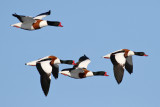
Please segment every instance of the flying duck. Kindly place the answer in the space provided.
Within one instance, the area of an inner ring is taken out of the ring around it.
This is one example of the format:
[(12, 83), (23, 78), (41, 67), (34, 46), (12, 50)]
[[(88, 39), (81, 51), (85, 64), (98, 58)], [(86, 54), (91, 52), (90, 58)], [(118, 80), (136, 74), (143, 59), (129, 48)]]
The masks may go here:
[(27, 30), (34, 30), (39, 29), (41, 28), (50, 25), (48, 26), (53, 26), (64, 27), (60, 24), (62, 23), (57, 21), (52, 21), (42, 20), (43, 18), (49, 15), (50, 15), (51, 11), (49, 9), (49, 11), (38, 15), (35, 17), (26, 16), (20, 15), (15, 14), (17, 13), (11, 15), (13, 15), (13, 16), (19, 19), (20, 23), (18, 23), (11, 25), (11, 26)]
[(59, 64), (70, 64), (75, 65), (75, 62), (72, 60), (61, 60), (55, 56), (47, 56), (38, 60), (26, 63), (25, 65), (36, 66), (37, 70), (39, 71), (41, 84), (42, 89), (46, 97), (49, 91), (50, 84), (51, 78), (51, 72), (55, 79), (59, 78), (58, 77), (59, 69)]
[(80, 79), (93, 76), (110, 76), (106, 74), (108, 73), (104, 71), (100, 71), (94, 72), (90, 71), (84, 68), (80, 68), (74, 69), (76, 68), (70, 68), (68, 69), (63, 69), (60, 73), (66, 76), (68, 76), (72, 78), (79, 79)]
[(91, 62), (89, 58), (85, 55), (81, 57), (80, 57), (78, 62), (72, 67), (74, 68), (63, 69), (60, 73), (66, 76), (68, 76), (72, 78), (79, 79), (80, 79), (92, 76), (110, 76), (106, 74), (108, 73), (107, 72), (101, 71), (94, 72), (87, 70), (87, 67), (90, 62)]
[(149, 56), (147, 55), (143, 52), (136, 52), (126, 49), (122, 49), (117, 51), (116, 51), (112, 53), (108, 54), (104, 56), (103, 57), (103, 58), (110, 59), (113, 65), (114, 73), (114, 75), (118, 84), (120, 84), (123, 78), (124, 70), (124, 67), (130, 74), (133, 73), (133, 66), (132, 57), (133, 55), (142, 56)]

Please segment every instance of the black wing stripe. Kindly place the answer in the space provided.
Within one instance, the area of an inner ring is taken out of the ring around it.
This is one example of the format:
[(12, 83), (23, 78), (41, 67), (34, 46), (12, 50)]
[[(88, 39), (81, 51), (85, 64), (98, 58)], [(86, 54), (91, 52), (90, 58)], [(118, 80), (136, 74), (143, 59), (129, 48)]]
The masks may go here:
[(70, 71), (70, 72), (76, 68), (69, 68), (61, 70), (62, 71)]
[(36, 66), (37, 70), (38, 70), (40, 75), (42, 75), (46, 74), (42, 68), (40, 63), (37, 63)]
[(118, 65), (118, 63), (115, 58), (115, 55), (113, 54), (112, 53), (110, 59), (113, 65)]
[(50, 15), (51, 13), (50, 9), (48, 12), (42, 13), (36, 16), (37, 18), (37, 16), (46, 15)]
[(115, 54), (125, 52), (124, 50), (122, 50), (118, 51), (111, 54)]

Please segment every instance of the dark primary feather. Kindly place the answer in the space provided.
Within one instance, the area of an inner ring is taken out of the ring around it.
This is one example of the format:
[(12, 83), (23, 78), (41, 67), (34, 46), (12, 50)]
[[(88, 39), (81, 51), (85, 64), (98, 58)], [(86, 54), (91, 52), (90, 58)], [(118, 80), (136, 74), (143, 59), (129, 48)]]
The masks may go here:
[(50, 85), (50, 79), (47, 74), (42, 75), (40, 76), (41, 86), (45, 95), (46, 97), (49, 91)]
[(38, 15), (35, 17), (39, 16), (44, 15), (50, 15), (51, 14), (51, 10), (47, 11), (49, 12), (45, 12)]
[(114, 75), (118, 84), (120, 84), (123, 78), (124, 72), (124, 70), (122, 66), (120, 65), (114, 65)]
[(16, 13), (11, 15), (15, 16), (14, 17), (18, 18), (20, 22), (23, 22), (22, 17), (24, 17), (26, 16), (18, 15)]
[(59, 78), (58, 77), (59, 71), (59, 66), (54, 64), (53, 66), (52, 64), (52, 73), (55, 79)]
[(133, 73), (133, 67), (132, 56), (130, 56), (126, 58), (125, 69), (126, 67), (126, 69), (130, 74)]
[(90, 59), (85, 55), (83, 57), (82, 55), (79, 59), (79, 62), (81, 62), (85, 60)]
[(40, 80), (42, 89), (45, 95), (47, 96), (47, 95), (49, 91), (50, 84), (50, 80), (49, 76), (51, 75), (47, 75), (42, 68), (40, 63), (38, 63), (37, 62), (36, 67), (40, 74)]

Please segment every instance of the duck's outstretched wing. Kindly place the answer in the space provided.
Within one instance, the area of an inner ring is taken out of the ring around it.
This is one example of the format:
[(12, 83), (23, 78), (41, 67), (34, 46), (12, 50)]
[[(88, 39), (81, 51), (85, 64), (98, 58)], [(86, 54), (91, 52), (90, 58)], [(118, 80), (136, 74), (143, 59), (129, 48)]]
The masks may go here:
[(35, 17), (33, 18), (36, 19), (42, 19), (47, 16), (51, 14), (51, 13), (50, 9), (48, 12), (42, 13), (38, 15)]
[(42, 63), (37, 63), (36, 65), (38, 72), (39, 70), (40, 76), (40, 80), (42, 89), (46, 97), (48, 94), (50, 86), (51, 76), (51, 75), (46, 73), (46, 71), (44, 71), (44, 67), (40, 64)]
[(91, 61), (85, 54), (84, 56), (80, 57), (78, 62), (75, 64), (78, 64), (73, 67), (74, 68), (83, 68), (87, 69), (88, 65)]
[(15, 16), (14, 17), (18, 18), (20, 22), (25, 23), (35, 23), (37, 21), (31, 17), (28, 16), (18, 15), (16, 13), (11, 15)]
[(118, 84), (120, 84), (123, 78), (124, 72), (124, 68), (123, 68), (126, 61), (125, 56), (124, 58), (124, 53), (117, 53), (115, 54), (111, 54), (111, 58), (110, 58), (113, 65), (114, 75), (116, 80)]

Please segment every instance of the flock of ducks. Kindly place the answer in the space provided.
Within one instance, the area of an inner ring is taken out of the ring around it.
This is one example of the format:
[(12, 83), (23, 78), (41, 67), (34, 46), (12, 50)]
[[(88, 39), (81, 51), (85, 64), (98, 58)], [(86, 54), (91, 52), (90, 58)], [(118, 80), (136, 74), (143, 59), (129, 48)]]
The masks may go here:
[[(57, 79), (59, 74), (59, 73), (66, 76), (77, 79), (80, 79), (93, 76), (109, 76), (106, 71), (101, 71), (93, 72), (87, 69), (88, 64), (92, 61), (85, 55), (80, 57), (77, 63), (76, 61), (76, 64), (74, 60), (62, 60), (55, 56), (50, 55), (52, 56), (47, 56), (37, 60), (26, 63), (25, 65), (33, 66), (37, 66), (36, 67), (40, 75), (41, 86), (43, 91), (46, 97), (48, 94), (50, 85), (51, 77), (51, 73), (55, 79)], [(113, 69), (115, 78), (118, 84), (119, 84), (122, 82), (124, 71), (125, 68), (130, 74), (133, 73), (133, 66), (132, 57), (133, 55), (142, 56), (149, 56), (142, 52), (136, 52), (126, 49), (122, 49), (111, 53), (104, 56), (103, 57), (103, 58), (110, 59), (113, 65)], [(27, 30), (34, 30), (39, 29), (46, 26), (51, 26), (64, 27), (60, 24), (62, 23), (57, 21), (51, 21), (43, 20), (41, 19), (49, 15), (50, 15), (51, 11), (49, 11), (44, 13), (43, 13), (36, 16), (37, 17), (32, 17), (14, 14), (11, 14), (15, 17), (19, 19), (20, 23), (18, 23), (11, 25), (11, 26)], [(73, 67), (71, 68), (64, 69), (59, 72), (59, 64), (66, 64), (73, 65)]]

